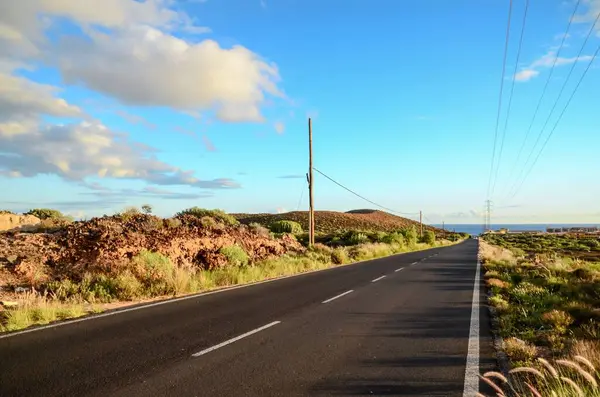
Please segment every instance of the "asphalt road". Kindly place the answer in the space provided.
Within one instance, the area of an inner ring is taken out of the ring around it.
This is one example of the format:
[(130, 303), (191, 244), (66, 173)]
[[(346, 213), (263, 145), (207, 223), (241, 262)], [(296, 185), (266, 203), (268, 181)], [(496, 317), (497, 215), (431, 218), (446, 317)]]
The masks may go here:
[[(0, 396), (273, 396), (342, 395), (463, 396), (475, 282), (477, 241), (471, 240), (455, 246), (405, 254), (145, 308), (8, 337), (0, 339)], [(493, 367), (486, 309), (481, 306), (475, 323), (479, 325), (478, 371)], [(484, 298), (479, 291), (476, 301)]]

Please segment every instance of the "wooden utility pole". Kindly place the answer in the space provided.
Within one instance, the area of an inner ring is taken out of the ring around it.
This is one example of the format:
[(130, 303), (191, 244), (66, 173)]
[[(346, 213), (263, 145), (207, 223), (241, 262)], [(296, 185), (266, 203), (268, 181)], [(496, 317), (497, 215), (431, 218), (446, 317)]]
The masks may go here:
[(311, 118), (308, 119), (309, 135), (309, 245), (311, 248), (314, 244), (314, 233), (315, 223), (314, 214), (313, 191), (313, 163), (312, 140), (312, 125)]
[(422, 239), (423, 235), (423, 230), (422, 215), (422, 211), (420, 211), (420, 222), (419, 220), (420, 226), (420, 236)]

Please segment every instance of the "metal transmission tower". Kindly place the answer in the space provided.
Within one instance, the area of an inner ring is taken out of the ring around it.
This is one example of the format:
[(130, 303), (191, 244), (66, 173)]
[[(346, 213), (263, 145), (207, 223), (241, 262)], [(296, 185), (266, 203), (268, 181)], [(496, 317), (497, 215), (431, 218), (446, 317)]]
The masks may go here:
[(486, 203), (485, 210), (485, 217), (484, 224), (485, 222), (484, 229), (484, 233), (490, 230), (491, 230), (491, 219), (492, 205), (492, 201), (488, 199), (485, 203)]

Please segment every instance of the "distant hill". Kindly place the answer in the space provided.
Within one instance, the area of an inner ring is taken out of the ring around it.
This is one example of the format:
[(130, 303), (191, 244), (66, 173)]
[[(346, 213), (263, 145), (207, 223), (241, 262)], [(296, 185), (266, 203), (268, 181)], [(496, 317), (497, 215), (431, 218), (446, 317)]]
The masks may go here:
[[(362, 209), (345, 212), (325, 211), (315, 211), (315, 217), (316, 221), (315, 228), (316, 232), (329, 233), (347, 230), (384, 231), (388, 232), (413, 225), (418, 228), (419, 224), (418, 222), (377, 210)], [(258, 223), (267, 226), (275, 221), (284, 220), (288, 220), (297, 222), (301, 224), (304, 230), (308, 230), (308, 211), (297, 211), (279, 214), (231, 214), (235, 217), (243, 224)], [(431, 230), (437, 232), (442, 230), (424, 225), (424, 230)]]

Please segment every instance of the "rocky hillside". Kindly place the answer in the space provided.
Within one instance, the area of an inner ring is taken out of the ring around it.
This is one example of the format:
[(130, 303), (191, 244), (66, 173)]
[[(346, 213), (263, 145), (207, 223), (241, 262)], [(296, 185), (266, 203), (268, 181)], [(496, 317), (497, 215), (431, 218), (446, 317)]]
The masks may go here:
[(53, 233), (38, 233), (6, 232), (0, 233), (0, 287), (7, 285), (39, 285), (52, 280), (66, 278), (79, 281), (85, 273), (115, 274), (130, 264), (132, 258), (144, 250), (156, 251), (170, 258), (172, 262), (180, 266), (201, 269), (214, 269), (225, 265), (228, 261), (219, 249), (235, 245), (242, 247), (252, 262), (272, 256), (278, 256), (290, 251), (302, 251), (303, 247), (294, 239), (286, 236), (276, 240), (262, 230), (253, 230), (245, 226), (227, 226), (211, 218), (201, 218), (185, 215), (176, 218), (164, 219), (149, 215), (137, 214), (129, 216), (107, 216), (70, 224)]
[[(378, 231), (388, 232), (407, 227), (414, 226), (418, 227), (419, 223), (412, 220), (394, 215), (382, 211), (368, 210), (355, 210), (347, 212), (323, 211), (315, 211), (315, 218), (316, 222), (315, 227), (316, 232), (329, 233), (351, 230)], [(304, 230), (308, 230), (308, 212), (304, 211), (300, 212), (291, 212), (280, 214), (233, 214), (239, 221), (245, 224), (258, 223), (267, 226), (275, 221), (284, 220), (289, 220), (297, 222), (301, 224)], [(442, 230), (427, 226), (424, 226), (424, 230), (432, 230), (439, 233)]]

